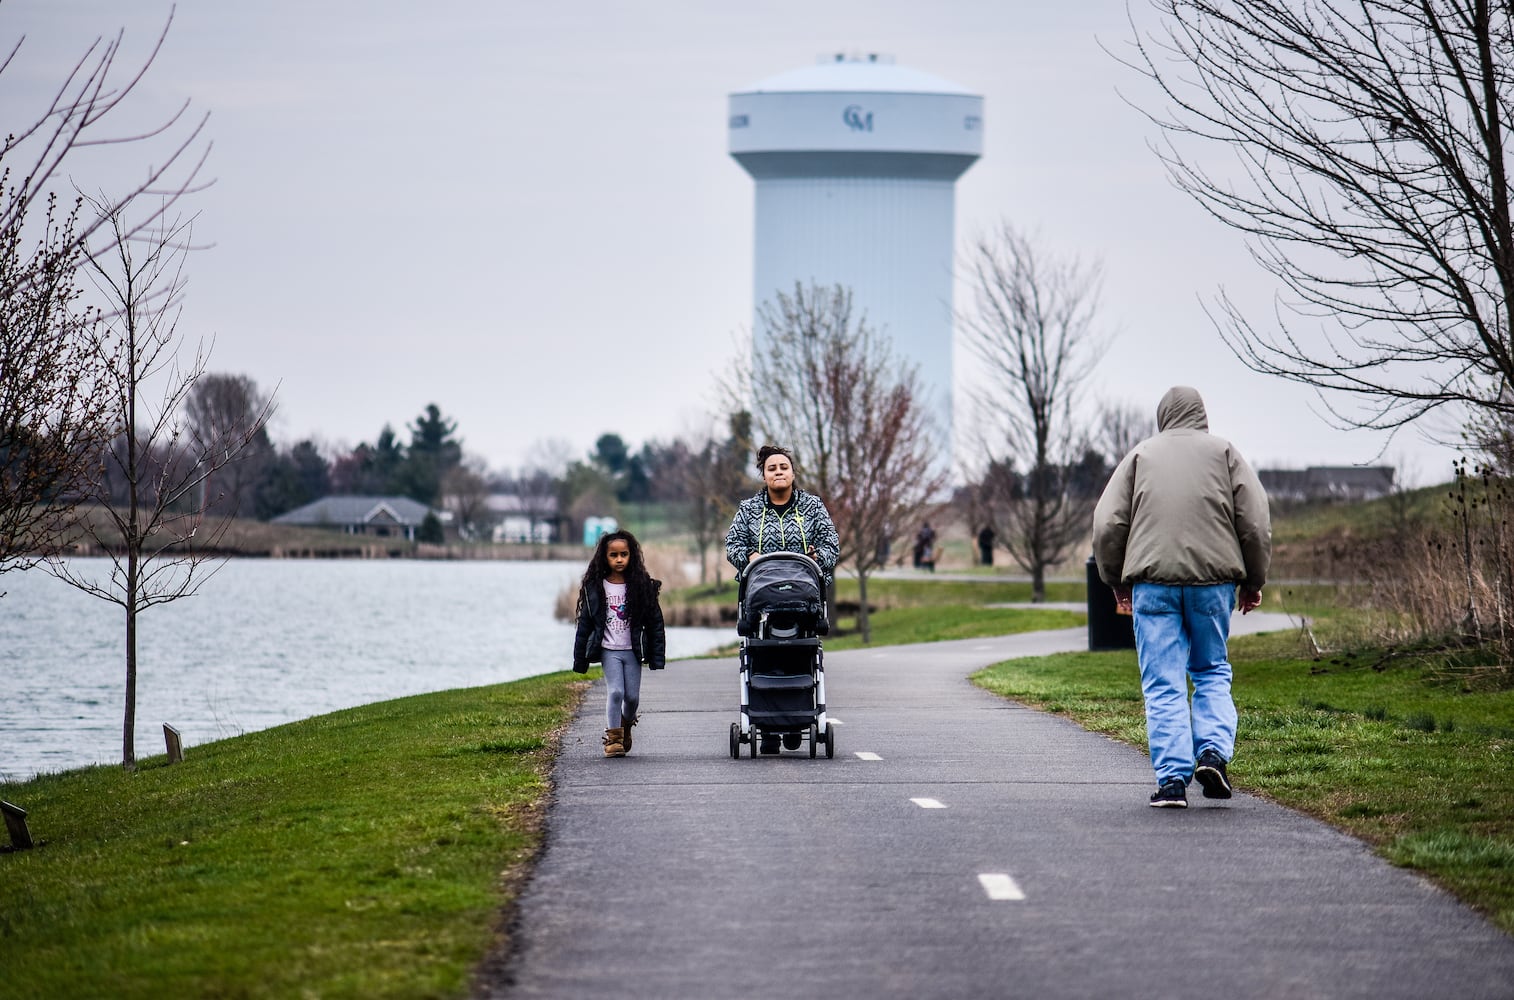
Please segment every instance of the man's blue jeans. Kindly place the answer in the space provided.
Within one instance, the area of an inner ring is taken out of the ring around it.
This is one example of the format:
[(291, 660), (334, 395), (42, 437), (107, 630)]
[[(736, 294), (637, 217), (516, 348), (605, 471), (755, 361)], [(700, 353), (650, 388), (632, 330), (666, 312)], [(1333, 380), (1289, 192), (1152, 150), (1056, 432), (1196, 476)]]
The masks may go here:
[[(1228, 661), (1227, 640), (1237, 587), (1234, 583), (1194, 586), (1136, 583), (1133, 588), (1132, 604), (1145, 707), (1150, 755), (1158, 786), (1174, 778), (1190, 782), (1198, 754), (1213, 748), (1227, 763), (1233, 755), (1238, 716), (1231, 695), (1232, 669)], [(1193, 687), (1191, 708), (1188, 695), (1190, 677)]]

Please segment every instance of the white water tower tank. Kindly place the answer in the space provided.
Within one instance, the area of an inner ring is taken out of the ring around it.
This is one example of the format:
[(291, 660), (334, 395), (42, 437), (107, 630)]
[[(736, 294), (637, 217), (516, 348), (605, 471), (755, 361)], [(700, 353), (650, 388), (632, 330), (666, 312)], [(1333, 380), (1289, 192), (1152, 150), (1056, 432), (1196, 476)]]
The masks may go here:
[[(896, 353), (917, 365), (937, 415), (944, 458), (951, 439), (953, 313), (954, 181), (982, 155), (983, 97), (939, 77), (875, 56), (852, 58), (839, 55), (814, 65), (773, 76), (729, 96), (729, 153), (755, 180), (754, 306), (758, 308), (780, 291), (791, 296), (796, 284), (844, 285), (853, 292), (853, 309), (890, 338)], [(753, 352), (762, 350), (762, 331), (754, 321)]]

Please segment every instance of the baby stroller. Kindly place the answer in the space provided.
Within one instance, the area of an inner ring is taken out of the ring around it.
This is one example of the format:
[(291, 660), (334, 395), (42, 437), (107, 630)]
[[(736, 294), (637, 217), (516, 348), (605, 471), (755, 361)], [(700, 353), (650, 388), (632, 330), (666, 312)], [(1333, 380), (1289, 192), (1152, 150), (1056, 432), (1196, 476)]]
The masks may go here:
[(749, 744), (751, 758), (758, 755), (761, 736), (808, 739), (809, 757), (814, 758), (823, 743), (826, 758), (834, 757), (834, 725), (827, 721), (821, 636), (828, 634), (822, 573), (817, 563), (805, 554), (784, 551), (760, 555), (749, 563), (739, 582), (737, 631), (740, 636), (740, 717), (730, 728), (730, 757), (739, 758), (741, 745)]

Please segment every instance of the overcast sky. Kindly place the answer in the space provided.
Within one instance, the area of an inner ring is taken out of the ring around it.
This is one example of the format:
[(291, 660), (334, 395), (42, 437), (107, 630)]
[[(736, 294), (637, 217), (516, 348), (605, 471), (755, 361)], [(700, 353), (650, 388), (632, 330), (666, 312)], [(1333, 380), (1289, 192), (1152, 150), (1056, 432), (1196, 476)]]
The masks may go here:
[[(633, 444), (686, 432), (714, 404), (713, 382), (751, 322), (753, 183), (726, 153), (727, 94), (830, 53), (878, 53), (961, 84), (985, 97), (985, 155), (957, 184), (957, 244), (1006, 220), (1034, 234), (1045, 251), (1103, 262), (1102, 322), (1110, 341), (1094, 377), (1094, 396), (1153, 408), (1167, 386), (1191, 383), (1206, 396), (1212, 427), (1261, 466), (1364, 463), (1379, 458), (1383, 437), (1330, 430), (1307, 390), (1247, 372), (1224, 348), (1202, 308), (1222, 285), (1242, 301), (1266, 307), (1271, 289), (1237, 237), (1172, 188), (1147, 145), (1156, 130), (1125, 100), (1150, 101), (1144, 81), (1100, 48), (1123, 49), (1132, 35), (1123, 0), (1017, 4), (994, 0), (748, 0), (742, 3), (327, 0), (181, 0), (165, 46), (130, 107), (143, 121), (189, 98), (193, 112), (210, 112), (210, 189), (193, 197), (196, 241), (214, 245), (192, 257), (182, 330), (214, 339), (211, 370), (251, 375), (265, 390), (278, 386), (274, 437), (286, 443), (311, 435), (332, 448), (372, 440), (387, 421), (399, 431), (433, 401), (457, 421), (465, 447), (497, 469), (517, 467), (546, 438), (586, 452), (600, 433), (615, 430)], [(0, 0), (0, 40), (27, 42), (0, 84), (0, 125), (9, 130), (34, 113), (95, 38), (127, 30), (121, 70), (139, 65), (171, 11), (158, 0)], [(73, 162), (73, 179), (90, 188), (124, 186), (145, 168), (143, 149), (124, 145)], [(1409, 431), (1382, 454), (1421, 483), (1449, 479), (1450, 452)]]

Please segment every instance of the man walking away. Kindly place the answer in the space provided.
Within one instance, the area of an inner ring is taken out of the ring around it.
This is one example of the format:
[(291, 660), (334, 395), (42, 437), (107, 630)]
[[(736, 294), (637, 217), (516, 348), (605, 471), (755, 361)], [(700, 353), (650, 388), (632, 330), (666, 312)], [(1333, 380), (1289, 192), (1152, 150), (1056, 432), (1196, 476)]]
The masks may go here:
[(1270, 521), (1266, 495), (1255, 473), (1231, 443), (1209, 433), (1204, 403), (1196, 389), (1180, 386), (1168, 390), (1157, 407), (1157, 434), (1137, 444), (1116, 468), (1096, 507), (1093, 530), (1094, 553), (1101, 578), (1114, 589), (1120, 610), (1133, 613), (1151, 759), (1158, 787), (1149, 802), (1153, 807), (1187, 807), (1186, 784), (1196, 778), (1206, 798), (1227, 799), (1232, 795), (1226, 767), (1234, 754), (1237, 714), (1231, 694), (1232, 671), (1227, 648), (1231, 612), (1237, 602), (1243, 614), (1258, 607), (1270, 560)]

